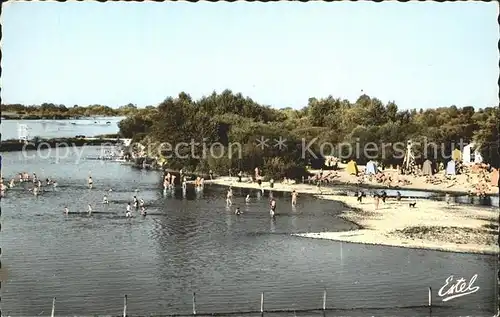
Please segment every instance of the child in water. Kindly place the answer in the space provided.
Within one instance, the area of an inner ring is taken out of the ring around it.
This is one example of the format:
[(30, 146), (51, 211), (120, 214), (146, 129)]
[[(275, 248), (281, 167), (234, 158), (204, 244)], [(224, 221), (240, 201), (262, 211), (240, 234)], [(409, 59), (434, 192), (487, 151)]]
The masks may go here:
[(298, 196), (296, 191), (294, 190), (293, 190), (291, 195), (292, 197), (292, 204), (294, 207), (297, 203), (297, 196)]
[(270, 202), (270, 213), (271, 217), (274, 217), (275, 215), (276, 206), (276, 202), (273, 198)]
[(126, 216), (127, 218), (131, 217), (131, 206), (129, 202), (127, 205), (126, 212)]

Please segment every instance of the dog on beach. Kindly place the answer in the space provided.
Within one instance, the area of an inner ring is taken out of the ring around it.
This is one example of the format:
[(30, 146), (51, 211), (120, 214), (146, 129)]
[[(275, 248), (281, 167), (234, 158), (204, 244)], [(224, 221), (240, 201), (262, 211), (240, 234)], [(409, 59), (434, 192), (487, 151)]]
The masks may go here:
[(415, 208), (416, 204), (416, 202), (412, 202), (414, 203), (409, 203), (409, 207), (411, 208)]

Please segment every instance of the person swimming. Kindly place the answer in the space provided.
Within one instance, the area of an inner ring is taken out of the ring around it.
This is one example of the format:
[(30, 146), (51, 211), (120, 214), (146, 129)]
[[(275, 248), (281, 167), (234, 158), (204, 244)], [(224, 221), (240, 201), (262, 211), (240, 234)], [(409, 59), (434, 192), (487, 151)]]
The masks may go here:
[(143, 199), (141, 198), (139, 201), (139, 205), (142, 207), (144, 207), (145, 203)]
[(89, 189), (92, 189), (93, 185), (93, 180), (91, 176), (89, 176), (88, 181), (88, 185)]
[(146, 212), (145, 207), (142, 207), (141, 210), (141, 214), (142, 216), (146, 216), (147, 214), (147, 210)]
[(103, 203), (105, 204), (109, 204), (109, 202), (106, 193), (103, 198)]

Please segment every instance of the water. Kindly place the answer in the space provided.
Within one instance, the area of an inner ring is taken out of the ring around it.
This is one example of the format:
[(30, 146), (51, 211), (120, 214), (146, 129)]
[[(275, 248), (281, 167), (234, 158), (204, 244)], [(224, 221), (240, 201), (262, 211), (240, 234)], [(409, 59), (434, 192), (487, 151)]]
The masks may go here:
[[(53, 297), (57, 297), (56, 315), (121, 314), (123, 305), (123, 294), (129, 294), (128, 315), (191, 313), (193, 291), (197, 292), (197, 313), (260, 309), (260, 293), (265, 292), (265, 309), (294, 309), (321, 308), (324, 287), (328, 288), (327, 306), (341, 308), (365, 307), (359, 311), (329, 312), (326, 316), (406, 315), (428, 316), (427, 308), (389, 309), (395, 306), (419, 306), (427, 304), (427, 287), (432, 286), (434, 293), (433, 316), (465, 315), (490, 316), (494, 313), (497, 258), (489, 256), (362, 245), (293, 237), (288, 233), (321, 231), (348, 230), (356, 226), (337, 217), (341, 204), (301, 195), (297, 207), (292, 210), (289, 194), (275, 193), (281, 215), (273, 222), (268, 215), (268, 197), (257, 198), (257, 192), (235, 188), (235, 205), (241, 206), (244, 214), (238, 217), (225, 207), (224, 189), (216, 186), (207, 186), (202, 194), (189, 187), (184, 198), (181, 190), (164, 197), (159, 189), (161, 176), (157, 173), (138, 170), (112, 162), (84, 161), (75, 164), (75, 154), (55, 163), (55, 159), (23, 159), (19, 153), (11, 152), (3, 156), (3, 175), (7, 177), (21, 171), (35, 172), (42, 178), (49, 176), (59, 180), (59, 187), (36, 198), (21, 189), (10, 191), (2, 201), (2, 269), (2, 308), (4, 315), (21, 316), (49, 315)], [(436, 294), (449, 275), (468, 279), (478, 273), (476, 284), (480, 289), (476, 293), (443, 303)], [(147, 202), (149, 215), (128, 220), (123, 217), (126, 203), (136, 194)], [(61, 214), (65, 205), (72, 211), (86, 211), (89, 202), (97, 213), (92, 216)], [(86, 147), (84, 156), (98, 154), (101, 148)], [(110, 188), (114, 189), (109, 194), (110, 205), (101, 204), (104, 193)], [(90, 172), (93, 177), (95, 189), (90, 190), (85, 187)], [(247, 207), (243, 201), (248, 192), (253, 199)], [(296, 316), (321, 316), (313, 313), (302, 314)], [(376, 310), (369, 307), (389, 307), (385, 310)], [(268, 316), (294, 316), (285, 313)]]
[[(37, 136), (41, 138), (74, 137), (77, 135), (84, 135), (88, 137), (104, 134), (114, 134), (119, 132), (118, 123), (125, 117), (94, 117), (96, 118), (73, 120), (1, 120), (0, 130), (2, 134), (2, 140), (16, 139), (19, 138), (19, 125), (24, 124), (28, 126), (28, 135), (32, 138)], [(110, 124), (106, 124), (106, 122), (110, 122)]]
[[(469, 204), (481, 206), (495, 207), (499, 208), (499, 195), (491, 195), (484, 197), (480, 197), (473, 195), (472, 196), (466, 195), (459, 195), (451, 193), (450, 194), (451, 201), (460, 204)], [(423, 199), (428, 199), (445, 201), (446, 197), (445, 193), (430, 192), (421, 190), (389, 189), (384, 189), (389, 197), (396, 197), (398, 190), (402, 197), (407, 197)], [(358, 189), (354, 188), (351, 186), (336, 185), (335, 187), (340, 193), (348, 195), (355, 195)], [(377, 192), (380, 193), (382, 189), (368, 189), (364, 188), (365, 193)]]

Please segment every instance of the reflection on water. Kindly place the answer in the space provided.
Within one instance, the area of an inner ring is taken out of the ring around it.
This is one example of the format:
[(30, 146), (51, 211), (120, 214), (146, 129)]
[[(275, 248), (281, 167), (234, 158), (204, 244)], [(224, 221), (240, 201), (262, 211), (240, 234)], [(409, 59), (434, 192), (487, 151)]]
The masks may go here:
[[(203, 192), (196, 192), (190, 186), (184, 194), (180, 188), (164, 195), (160, 188), (160, 175), (108, 162), (86, 160), (75, 165), (72, 157), (50, 166), (39, 160), (19, 161), (15, 153), (6, 153), (4, 175), (12, 175), (22, 170), (36, 172), (41, 178), (54, 177), (60, 182), (60, 187), (35, 198), (22, 189), (10, 191), (2, 202), (2, 277), (7, 277), (2, 286), (2, 308), (5, 315), (22, 316), (46, 315), (51, 308), (52, 297), (57, 296), (56, 313), (62, 315), (119, 314), (123, 304), (123, 294), (129, 294), (128, 315), (141, 315), (191, 312), (192, 291), (197, 291), (197, 312), (258, 310), (260, 306), (260, 292), (265, 292), (265, 309), (300, 309), (321, 307), (324, 287), (328, 290), (327, 306), (342, 308), (365, 307), (366, 311), (328, 312), (326, 316), (399, 315), (426, 315), (423, 309), (375, 310), (367, 308), (427, 304), (427, 287), (432, 286), (436, 293), (450, 274), (467, 278), (477, 273), (479, 292), (443, 304), (435, 293), (434, 301), (442, 306), (433, 311), (433, 316), (449, 316), (458, 311), (462, 314), (488, 314), (494, 310), (496, 257), (372, 246), (293, 237), (290, 232), (338, 231), (356, 228), (353, 224), (338, 218), (341, 203), (315, 199), (302, 194), (295, 209), (288, 194), (274, 192), (278, 207), (276, 220), (270, 218), (268, 205), (269, 193), (242, 189), (234, 189), (233, 207), (226, 209), (224, 188), (208, 185)], [(148, 216), (125, 219), (125, 205), (135, 196), (145, 199)], [(85, 211), (88, 203), (94, 206), (94, 213), (90, 218), (86, 213), (62, 214), (65, 205), (73, 212)], [(86, 181), (90, 171), (94, 180), (94, 190), (86, 189)], [(235, 216), (234, 210), (239, 205), (244, 211), (243, 215)], [(102, 204), (104, 192), (108, 194), (109, 205)], [(248, 193), (252, 198), (248, 204), (244, 201)], [(95, 154), (90, 147), (85, 155)], [(290, 316), (284, 313), (271, 316)]]

